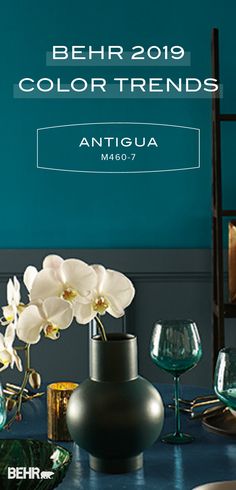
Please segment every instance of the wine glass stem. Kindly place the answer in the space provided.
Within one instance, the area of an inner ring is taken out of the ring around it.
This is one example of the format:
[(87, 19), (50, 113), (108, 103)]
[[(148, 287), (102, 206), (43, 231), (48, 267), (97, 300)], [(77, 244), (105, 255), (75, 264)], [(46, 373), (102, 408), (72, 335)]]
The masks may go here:
[(176, 427), (175, 431), (176, 435), (180, 435), (180, 419), (179, 400), (179, 376), (175, 376), (174, 378), (175, 392), (175, 421)]

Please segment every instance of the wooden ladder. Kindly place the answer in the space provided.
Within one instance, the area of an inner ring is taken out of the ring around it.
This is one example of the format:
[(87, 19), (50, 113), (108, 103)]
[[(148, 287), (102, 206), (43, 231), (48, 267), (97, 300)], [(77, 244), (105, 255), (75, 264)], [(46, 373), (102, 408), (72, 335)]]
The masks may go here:
[[(236, 318), (236, 304), (232, 303), (225, 303), (224, 296), (224, 268), (223, 245), (223, 218), (236, 217), (236, 209), (223, 209), (222, 198), (222, 182), (221, 159), (221, 123), (236, 121), (236, 114), (221, 114), (220, 109), (220, 86), (217, 92), (213, 92), (212, 105), (212, 157), (213, 179), (212, 191), (213, 193), (213, 258), (213, 370), (217, 359), (218, 351), (225, 346), (225, 318)], [(212, 32), (212, 74), (213, 78), (217, 79), (220, 85), (219, 47), (219, 31), (215, 27)]]

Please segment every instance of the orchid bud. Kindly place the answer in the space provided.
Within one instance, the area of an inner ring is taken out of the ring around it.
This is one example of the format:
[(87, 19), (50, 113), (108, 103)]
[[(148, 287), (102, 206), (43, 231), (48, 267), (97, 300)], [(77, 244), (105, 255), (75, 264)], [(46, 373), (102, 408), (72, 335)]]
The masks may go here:
[(34, 389), (39, 389), (41, 385), (41, 377), (39, 373), (35, 371), (32, 371), (29, 377), (29, 382), (30, 386)]
[(11, 398), (7, 398), (6, 401), (6, 407), (8, 411), (10, 411), (15, 407), (16, 403), (16, 401), (15, 400)]

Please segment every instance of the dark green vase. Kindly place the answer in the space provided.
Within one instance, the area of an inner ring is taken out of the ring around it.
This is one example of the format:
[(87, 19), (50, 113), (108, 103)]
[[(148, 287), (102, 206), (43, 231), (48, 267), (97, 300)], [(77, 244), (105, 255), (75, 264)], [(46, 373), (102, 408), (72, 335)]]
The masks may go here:
[(107, 342), (102, 341), (99, 335), (91, 339), (90, 358), (90, 377), (79, 386), (73, 393), (70, 399), (67, 412), (67, 423), (72, 439), (81, 447), (89, 452), (90, 467), (95, 470), (110, 473), (121, 473), (136, 470), (143, 466), (143, 450), (152, 445), (159, 435), (162, 429), (164, 413), (163, 405), (160, 395), (151, 383), (138, 375), (137, 366), (137, 339), (134, 335), (122, 334), (109, 334)]

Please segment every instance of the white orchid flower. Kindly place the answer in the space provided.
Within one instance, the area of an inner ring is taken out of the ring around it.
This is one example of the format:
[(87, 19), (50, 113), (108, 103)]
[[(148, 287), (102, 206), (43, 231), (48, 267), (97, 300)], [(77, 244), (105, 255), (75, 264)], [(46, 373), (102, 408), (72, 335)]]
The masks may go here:
[(23, 277), (23, 281), (29, 293), (30, 293), (34, 281), (38, 273), (38, 271), (36, 267), (32, 266), (28, 266), (25, 271)]
[(4, 336), (1, 332), (0, 335), (0, 365), (1, 363), (0, 371), (2, 371), (10, 366), (13, 368), (15, 363), (19, 371), (22, 371), (22, 365), (21, 360), (16, 351), (13, 347), (13, 343), (15, 338), (15, 327), (13, 323), (10, 323), (7, 327)]
[(74, 312), (77, 322), (81, 324), (85, 324), (92, 320), (97, 314), (104, 315), (107, 311), (112, 317), (119, 318), (125, 314), (124, 309), (132, 302), (135, 292), (132, 282), (123, 274), (114, 270), (106, 269), (100, 265), (94, 265), (93, 269), (96, 274), (97, 280), (97, 284), (89, 298), (78, 297), (73, 306), (74, 308)]
[(32, 304), (26, 307), (20, 316), (17, 325), (17, 335), (19, 339), (29, 344), (34, 344), (39, 341), (41, 332), (43, 331), (46, 337), (54, 340), (59, 338), (60, 333), (59, 332), (61, 329), (65, 329), (69, 327), (73, 319), (73, 311), (70, 303), (58, 297), (50, 297), (42, 301), (40, 305)]
[(39, 299), (43, 300), (49, 297), (58, 297), (70, 302), (72, 302), (79, 296), (88, 296), (96, 284), (96, 274), (92, 267), (80, 260), (76, 259), (68, 259), (64, 260), (60, 257), (55, 255), (46, 257), (43, 264), (43, 269), (36, 273), (36, 271), (32, 269), (25, 272), (25, 281), (28, 285), (28, 289), (30, 290), (30, 301), (33, 303)]
[(63, 258), (59, 256), (54, 254), (50, 254), (44, 258), (43, 265), (43, 269), (53, 269), (56, 271), (58, 271), (59, 270), (61, 265), (63, 264), (64, 260)]
[(9, 279), (7, 286), (7, 301), (8, 305), (3, 307), (2, 308), (4, 317), (6, 321), (2, 320), (1, 322), (3, 325), (7, 325), (7, 324), (12, 322), (16, 322), (17, 314), (21, 312), (24, 307), (24, 306), (20, 301), (21, 298), (20, 293), (20, 284), (15, 275), (13, 279)]
[[(56, 255), (50, 255), (46, 257), (45, 258), (43, 262), (43, 269), (52, 269), (56, 272), (64, 261), (60, 256)], [(33, 284), (34, 280), (35, 280), (38, 273), (37, 267), (33, 266), (28, 266), (25, 271), (23, 279), (26, 286), (30, 294)]]

